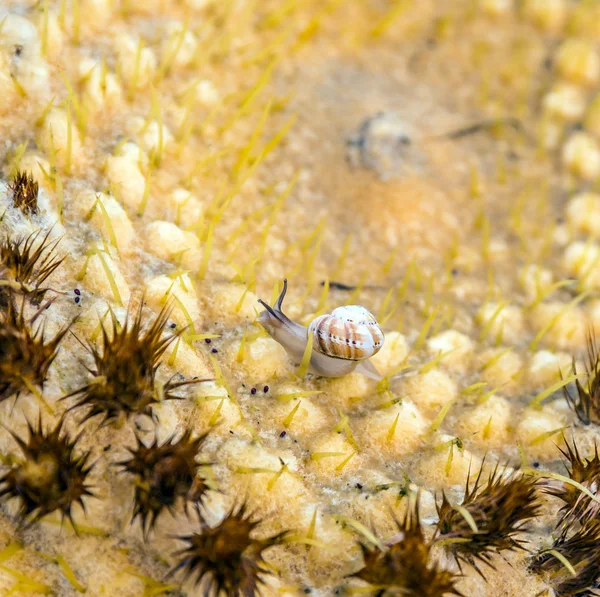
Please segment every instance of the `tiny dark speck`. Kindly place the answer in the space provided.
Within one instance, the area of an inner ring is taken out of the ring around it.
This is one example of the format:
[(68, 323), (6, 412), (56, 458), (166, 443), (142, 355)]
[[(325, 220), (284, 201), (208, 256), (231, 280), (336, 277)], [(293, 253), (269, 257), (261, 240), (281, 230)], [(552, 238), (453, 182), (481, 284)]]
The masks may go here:
[(211, 344), (211, 340), (210, 338), (206, 338), (205, 341), (206, 344)]
[(360, 483), (356, 483), (356, 486), (359, 490), (363, 488), (363, 485)]
[(533, 463), (533, 467), (537, 469), (538, 467), (539, 469), (540, 463), (536, 461), (535, 461)]
[(263, 392), (266, 393), (269, 391), (269, 386), (267, 385), (265, 385), (263, 389)]
[(79, 303), (80, 301), (80, 297), (77, 297), (74, 299), (75, 303)]
[(108, 445), (107, 445), (103, 447), (103, 451), (106, 452), (110, 450), (111, 446), (109, 443)]
[(281, 438), (285, 437), (286, 436), (286, 432), (285, 430), (281, 432), (279, 436)]
[(311, 593), (311, 589), (309, 588), (305, 588), (303, 592), (306, 594), (310, 594)]
[(458, 269), (454, 268), (451, 271), (451, 273), (453, 277), (457, 276), (459, 272)]
[(257, 389), (253, 387), (251, 390), (251, 394), (254, 395), (257, 393)]
[(170, 326), (171, 329), (175, 329), (176, 327), (176, 323), (172, 323)]
[(15, 45), (14, 48), (14, 52), (17, 57), (20, 57), (22, 53), (23, 49), (23, 46), (21, 45)]
[(229, 433), (233, 435), (235, 433), (231, 430), (229, 430)]
[(218, 350), (215, 348), (214, 348), (210, 351), (213, 353), (218, 353)]
[(80, 296), (81, 295), (81, 291), (77, 288), (76, 289), (75, 287), (74, 292), (77, 296)]

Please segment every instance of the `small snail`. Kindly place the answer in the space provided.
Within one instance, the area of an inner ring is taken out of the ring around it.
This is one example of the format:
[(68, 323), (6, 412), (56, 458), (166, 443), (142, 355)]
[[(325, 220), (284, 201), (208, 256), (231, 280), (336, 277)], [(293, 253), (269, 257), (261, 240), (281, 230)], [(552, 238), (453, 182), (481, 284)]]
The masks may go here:
[(282, 303), (287, 291), (287, 280), (284, 279), (284, 287), (273, 307), (259, 299), (266, 310), (259, 315), (258, 321), (277, 342), (282, 345), (296, 363), (300, 363), (307, 345), (308, 333), (312, 334), (312, 353), (310, 361), (310, 370), (315, 374), (327, 377), (340, 377), (355, 371), (377, 380), (382, 377), (368, 359), (378, 352), (383, 345), (384, 335), (375, 318), (366, 308), (356, 305), (350, 305), (336, 308), (332, 313), (316, 317), (307, 328), (290, 320), (282, 311)]

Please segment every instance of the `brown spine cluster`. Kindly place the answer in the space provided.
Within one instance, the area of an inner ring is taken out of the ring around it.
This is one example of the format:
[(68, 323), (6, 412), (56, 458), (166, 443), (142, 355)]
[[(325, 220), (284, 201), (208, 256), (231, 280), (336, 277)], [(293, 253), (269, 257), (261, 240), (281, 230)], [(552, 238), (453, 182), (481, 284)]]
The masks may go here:
[(262, 555), (265, 550), (279, 542), (285, 533), (280, 534), (264, 539), (258, 539), (251, 537), (256, 527), (260, 524), (260, 520), (253, 520), (252, 514), (247, 511), (246, 506), (242, 506), (236, 509), (232, 509), (218, 525), (211, 527), (201, 520), (201, 532), (178, 537), (188, 545), (176, 554), (180, 557), (178, 564), (172, 569), (171, 574), (181, 571), (184, 579), (192, 579), (206, 597), (217, 597), (222, 594), (232, 597), (254, 597), (260, 594), (260, 587), (268, 573)]
[(52, 340), (46, 341), (43, 324), (32, 330), (33, 326), (42, 312), (50, 306), (51, 302), (46, 303), (27, 321), (24, 315), (24, 304), (18, 309), (12, 299), (8, 303), (6, 310), (0, 317), (0, 402), (14, 395), (29, 391), (35, 392), (42, 389), (50, 367), (57, 354), (59, 345), (68, 330), (68, 326), (56, 334)]
[(442, 568), (431, 560), (431, 543), (426, 542), (421, 525), (417, 498), (410, 506), (403, 520), (396, 522), (400, 539), (387, 544), (383, 548), (361, 545), (365, 565), (351, 576), (362, 580), (373, 586), (373, 592), (379, 597), (398, 595), (409, 597), (441, 597), (448, 595), (462, 596), (456, 586), (458, 578), (455, 574)]
[[(588, 334), (587, 347), (587, 360), (585, 366), (585, 370), (587, 381), (583, 385), (578, 378), (575, 382), (576, 390), (576, 395), (573, 395), (566, 385), (563, 389), (564, 395), (569, 405), (581, 422), (586, 425), (593, 423), (597, 424), (600, 423), (600, 356), (598, 352), (594, 331), (590, 330)], [(577, 374), (575, 360), (573, 357), (573, 372)]]
[(557, 597), (592, 597), (600, 584), (600, 502), (600, 491), (598, 487), (600, 480), (600, 459), (595, 445), (593, 458), (582, 458), (575, 442), (570, 445), (565, 439), (565, 448), (560, 450), (567, 460), (565, 464), (569, 478), (584, 488), (589, 493), (585, 493), (581, 488), (562, 481), (553, 482), (545, 488), (545, 492), (561, 500), (564, 504), (561, 510), (562, 514), (552, 534), (556, 538), (550, 548), (540, 551), (532, 560), (530, 566), (531, 570), (546, 577)]
[(490, 474), (486, 482), (482, 484), (483, 463), (472, 486), (468, 475), (463, 502), (460, 508), (453, 507), (443, 493), (441, 503), (437, 506), (439, 518), (437, 530), (441, 540), (445, 539), (449, 550), (455, 557), (459, 566), (463, 563), (468, 563), (482, 576), (478, 563), (483, 563), (493, 568), (493, 557), (501, 552), (524, 549), (523, 542), (517, 536), (524, 531), (524, 524), (539, 515), (538, 488), (536, 480), (519, 473), (503, 474), (497, 465)]
[[(583, 524), (594, 519), (600, 519), (600, 504), (575, 486), (564, 482), (546, 488), (545, 492), (562, 500), (564, 504), (562, 509), (563, 515), (560, 523), (569, 523), (579, 522)], [(569, 477), (573, 480), (587, 488), (590, 492), (600, 498), (600, 459), (596, 445), (594, 449), (594, 456), (590, 459), (585, 459), (581, 457), (576, 444), (570, 445), (565, 439), (565, 448), (558, 448), (567, 460), (565, 464)]]
[(37, 214), (39, 209), (38, 205), (38, 201), (39, 186), (37, 181), (28, 173), (23, 171), (17, 170), (9, 185), (8, 189), (15, 207), (22, 211), (26, 215)]
[[(578, 528), (576, 532), (570, 532), (566, 527), (554, 542), (551, 548), (538, 554), (531, 564), (531, 570), (547, 577), (554, 590), (554, 594), (558, 597), (592, 597), (598, 594), (594, 591), (600, 584), (600, 520), (589, 520)], [(574, 575), (555, 554), (559, 554), (576, 571)]]
[(195, 461), (207, 434), (192, 439), (191, 432), (187, 431), (177, 442), (172, 438), (161, 445), (155, 440), (151, 445), (145, 446), (138, 436), (136, 449), (129, 449), (132, 458), (118, 463), (126, 473), (133, 475), (135, 479), (134, 512), (133, 519), (140, 518), (143, 531), (146, 538), (154, 527), (157, 519), (163, 510), (173, 511), (177, 502), (181, 500), (187, 510), (189, 505), (193, 503), (200, 517), (200, 508), (210, 488), (208, 482), (200, 476), (201, 465)]
[(55, 251), (61, 239), (51, 240), (50, 236), (51, 230), (42, 236), (42, 231), (38, 230), (26, 237), (16, 239), (6, 238), (0, 242), (0, 305), (6, 306), (10, 293), (23, 295), (35, 304), (39, 304), (49, 289), (45, 284), (47, 280), (63, 262), (64, 258), (56, 255)]
[[(103, 345), (101, 350), (90, 344), (88, 348), (94, 360), (95, 368), (89, 370), (93, 378), (87, 385), (64, 397), (78, 396), (78, 400), (70, 410), (88, 407), (84, 421), (101, 415), (101, 425), (113, 423), (121, 424), (131, 415), (147, 413), (151, 405), (159, 401), (155, 380), (160, 361), (166, 349), (177, 338), (178, 332), (162, 339), (163, 331), (168, 319), (170, 311), (169, 305), (165, 305), (150, 327), (144, 332), (142, 328), (143, 300), (130, 323), (131, 310), (128, 313), (124, 324), (121, 328), (115, 318), (112, 319), (112, 329), (110, 333), (103, 325), (102, 330)], [(174, 392), (179, 388), (199, 381), (193, 380), (175, 382), (171, 379), (161, 389), (161, 400), (182, 398)]]
[(11, 431), (11, 433), (23, 452), (24, 460), (12, 468), (0, 478), (0, 497), (6, 499), (14, 498), (20, 500), (19, 517), (32, 523), (37, 521), (46, 515), (58, 510), (64, 518), (68, 518), (76, 530), (72, 515), (72, 506), (77, 503), (83, 508), (85, 496), (93, 496), (90, 486), (86, 483), (86, 479), (93, 466), (90, 462), (90, 452), (85, 452), (76, 456), (78, 437), (71, 439), (67, 433), (63, 433), (64, 418), (51, 430), (45, 430), (40, 416), (37, 427), (28, 422), (29, 438), (27, 442)]

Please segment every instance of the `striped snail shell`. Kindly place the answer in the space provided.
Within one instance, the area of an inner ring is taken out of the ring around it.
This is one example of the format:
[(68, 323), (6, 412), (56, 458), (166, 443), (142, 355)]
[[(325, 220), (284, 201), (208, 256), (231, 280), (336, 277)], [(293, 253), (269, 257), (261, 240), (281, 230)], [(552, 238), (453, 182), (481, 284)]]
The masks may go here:
[(335, 358), (359, 361), (370, 358), (380, 350), (383, 345), (384, 336), (374, 316), (364, 307), (356, 305), (349, 305), (336, 308), (332, 313), (320, 316), (314, 319), (309, 326), (309, 331), (313, 336), (313, 347), (316, 351)]
[(319, 316), (312, 321), (308, 328), (289, 319), (283, 311), (283, 302), (287, 289), (287, 280), (284, 280), (283, 290), (273, 306), (259, 300), (265, 310), (260, 314), (257, 320), (270, 335), (275, 340), (283, 347), (296, 364), (301, 363), (310, 335), (312, 335), (312, 352), (310, 356), (309, 367), (310, 371), (323, 377), (341, 377), (355, 371), (377, 380), (383, 378), (368, 359), (380, 350), (384, 341), (384, 336), (374, 316), (363, 307), (354, 305), (336, 308), (331, 314)]

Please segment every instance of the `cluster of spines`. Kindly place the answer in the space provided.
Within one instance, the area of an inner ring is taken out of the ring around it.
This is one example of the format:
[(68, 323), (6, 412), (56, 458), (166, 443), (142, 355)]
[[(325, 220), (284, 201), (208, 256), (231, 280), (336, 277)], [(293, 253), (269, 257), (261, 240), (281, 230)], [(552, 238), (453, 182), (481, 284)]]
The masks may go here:
[[(260, 521), (253, 519), (244, 505), (229, 512), (217, 526), (208, 526), (200, 509), (212, 484), (200, 475), (202, 464), (195, 461), (207, 434), (195, 438), (187, 431), (177, 440), (173, 437), (161, 444), (156, 440), (147, 446), (137, 437), (137, 446), (129, 450), (131, 457), (118, 463), (121, 470), (135, 478), (133, 520), (139, 519), (146, 540), (164, 509), (173, 512), (178, 502), (182, 502), (186, 514), (193, 505), (200, 523), (200, 532), (180, 537), (187, 545), (179, 554), (180, 560), (170, 573), (181, 572), (216, 595), (223, 591), (229, 595), (256, 595), (268, 571), (262, 557), (263, 551), (278, 542), (281, 535), (260, 540), (250, 536)], [(101, 327), (102, 346), (86, 345), (95, 363), (90, 383), (63, 398), (78, 398), (68, 411), (87, 407), (82, 423), (100, 415), (100, 425), (123, 422), (132, 415), (148, 413), (152, 404), (165, 399), (180, 399), (175, 390), (198, 380), (169, 381), (158, 390), (155, 377), (163, 354), (178, 334), (162, 337), (170, 312), (169, 304), (164, 307), (148, 329), (142, 329), (143, 300), (131, 320), (130, 310), (122, 327), (112, 316), (112, 328)], [(48, 289), (43, 284), (64, 260), (54, 255), (57, 242), (38, 231), (23, 240), (6, 239), (0, 246), (1, 275), (5, 282), (5, 312), (0, 323), (0, 401), (29, 390), (40, 393), (60, 343), (70, 326), (66, 326), (48, 342), (45, 338), (43, 325), (33, 332), (34, 323), (53, 300), (47, 301), (27, 320), (24, 314), (26, 301), (39, 305)], [(78, 450), (79, 435), (72, 439), (65, 430), (65, 413), (53, 428), (47, 428), (40, 417), (37, 426), (28, 422), (29, 438), (25, 441), (11, 431), (25, 458), (11, 467), (0, 479), (0, 500), (18, 500), (18, 518), (30, 525), (57, 510), (77, 531), (71, 508), (78, 503), (85, 512), (85, 497), (95, 497), (87, 480), (92, 469), (91, 452)], [(16, 306), (19, 295), (21, 308)]]
[(557, 597), (591, 597), (598, 594), (592, 591), (600, 586), (600, 520), (590, 520), (581, 526), (576, 532), (571, 534), (563, 530), (555, 540), (551, 549), (539, 553), (533, 560), (530, 566), (532, 571), (547, 575)]
[(257, 539), (250, 536), (260, 523), (243, 505), (233, 508), (218, 525), (210, 526), (200, 519), (201, 532), (177, 537), (187, 545), (176, 554), (181, 557), (179, 563), (171, 570), (171, 574), (181, 571), (185, 579), (192, 579), (194, 584), (201, 587), (203, 596), (216, 597), (223, 594), (229, 597), (253, 597), (260, 594), (260, 586), (269, 573), (262, 555), (264, 551), (278, 543), (286, 533), (282, 533), (263, 539)]
[(45, 429), (40, 415), (37, 426), (28, 421), (29, 439), (25, 441), (15, 433), (11, 432), (26, 459), (13, 467), (0, 478), (0, 498), (9, 499), (15, 498), (19, 500), (19, 517), (32, 523), (55, 511), (60, 511), (63, 519), (67, 517), (76, 531), (76, 527), (72, 516), (72, 506), (78, 503), (85, 510), (84, 498), (94, 495), (86, 480), (93, 466), (90, 462), (91, 451), (76, 455), (79, 436), (72, 440), (67, 432), (63, 432), (64, 417), (51, 429)]
[(34, 330), (32, 329), (41, 313), (52, 304), (47, 302), (35, 312), (31, 318), (27, 319), (24, 314), (24, 302), (18, 307), (10, 296), (8, 304), (4, 313), (0, 318), (0, 402), (15, 395), (18, 397), (20, 393), (30, 391), (36, 393), (43, 388), (49, 369), (57, 354), (60, 342), (68, 331), (68, 326), (59, 331), (50, 341), (45, 338), (44, 325), (40, 325)]
[(570, 445), (565, 439), (565, 448), (560, 450), (567, 460), (565, 464), (569, 478), (574, 484), (564, 481), (560, 481), (545, 488), (545, 492), (561, 500), (564, 504), (561, 510), (562, 515), (556, 526), (553, 534), (555, 538), (551, 547), (540, 552), (533, 558), (530, 567), (532, 571), (546, 575), (557, 597), (591, 597), (596, 594), (593, 590), (600, 587), (600, 511), (598, 483), (600, 482), (600, 461), (596, 445), (593, 458), (582, 458), (575, 442)]
[[(564, 504), (561, 510), (562, 516), (559, 525), (581, 522), (583, 524), (594, 519), (600, 519), (600, 504), (575, 486), (564, 482), (560, 484), (546, 488), (545, 492), (560, 499)], [(596, 444), (594, 448), (594, 456), (590, 458), (582, 458), (575, 442), (571, 445), (565, 440), (565, 448), (559, 448), (566, 460), (565, 464), (570, 479), (583, 486), (592, 493), (598, 493), (600, 479), (600, 460)]]
[(9, 299), (9, 294), (20, 295), (29, 300), (34, 304), (39, 304), (50, 289), (44, 285), (47, 280), (63, 262), (64, 258), (56, 255), (55, 250), (60, 239), (50, 240), (50, 230), (43, 237), (40, 229), (23, 238), (6, 238), (0, 241), (0, 304), (5, 306)]
[(69, 410), (89, 407), (83, 421), (98, 416), (102, 416), (101, 425), (114, 423), (121, 424), (132, 415), (148, 413), (151, 405), (165, 399), (182, 399), (174, 392), (180, 387), (199, 382), (197, 380), (175, 381), (171, 379), (162, 387), (161, 396), (158, 396), (155, 379), (164, 352), (177, 337), (179, 331), (166, 338), (161, 337), (168, 320), (170, 312), (170, 305), (165, 305), (150, 327), (146, 331), (142, 331), (143, 300), (131, 324), (129, 310), (123, 326), (119, 326), (118, 322), (113, 315), (111, 333), (102, 325), (102, 350), (90, 343), (87, 347), (93, 358), (96, 369), (88, 369), (93, 377), (88, 384), (63, 397), (65, 399), (77, 395), (77, 401)]
[(426, 541), (420, 521), (418, 500), (418, 496), (414, 496), (403, 519), (395, 521), (398, 530), (397, 539), (387, 544), (372, 547), (361, 544), (364, 563), (363, 567), (350, 576), (360, 579), (373, 587), (373, 592), (379, 597), (398, 595), (409, 597), (441, 597), (448, 595), (463, 596), (456, 586), (458, 579), (457, 575), (433, 562), (431, 556), (432, 543)]
[[(594, 331), (590, 330), (588, 333), (587, 346), (587, 360), (585, 364), (586, 381), (583, 385), (578, 378), (575, 380), (576, 390), (576, 395), (573, 395), (566, 385), (563, 389), (564, 395), (567, 402), (576, 415), (580, 422), (586, 425), (593, 423), (600, 423), (600, 356), (596, 343)], [(577, 374), (575, 359), (573, 357), (573, 373)]]
[(472, 485), (470, 471), (467, 477), (463, 502), (459, 507), (451, 505), (444, 492), (441, 501), (437, 506), (439, 519), (437, 527), (438, 537), (446, 543), (449, 551), (454, 555), (460, 569), (463, 563), (470, 564), (482, 577), (481, 562), (494, 569), (493, 558), (503, 552), (525, 549), (523, 540), (517, 537), (525, 530), (526, 523), (539, 515), (541, 506), (538, 500), (538, 485), (535, 479), (518, 472), (501, 471), (498, 463), (483, 483), (482, 478), (485, 463), (485, 459)]
[(200, 508), (203, 504), (207, 493), (211, 488), (209, 482), (200, 476), (201, 465), (196, 462), (196, 458), (208, 433), (193, 438), (189, 429), (177, 440), (173, 437), (160, 445), (157, 439), (147, 447), (138, 436), (136, 449), (128, 448), (131, 458), (117, 463), (123, 471), (135, 477), (134, 520), (139, 516), (144, 535), (147, 539), (150, 532), (155, 526), (157, 518), (164, 509), (172, 511), (178, 501), (183, 500), (186, 513), (190, 504), (194, 505), (199, 518), (202, 518)]
[(38, 202), (39, 184), (29, 173), (23, 171), (17, 170), (10, 182), (8, 186), (8, 190), (13, 203), (14, 207), (20, 210), (23, 214), (28, 215), (37, 214), (39, 209)]

